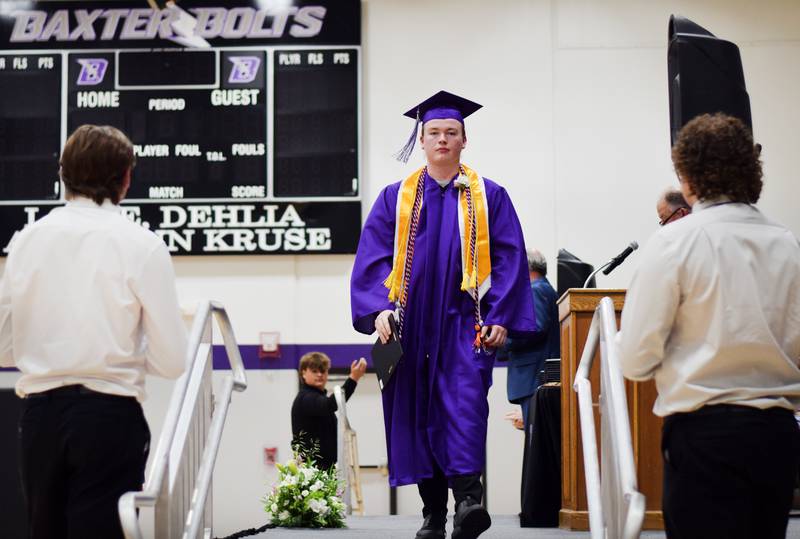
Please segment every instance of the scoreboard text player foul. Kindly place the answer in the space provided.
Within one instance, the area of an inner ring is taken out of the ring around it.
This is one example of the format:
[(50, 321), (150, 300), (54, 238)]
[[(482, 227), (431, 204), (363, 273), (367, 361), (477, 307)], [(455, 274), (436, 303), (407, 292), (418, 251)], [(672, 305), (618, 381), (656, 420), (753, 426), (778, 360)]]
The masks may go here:
[(14, 233), (63, 203), (63, 188), (58, 178), (58, 156), (68, 134), (81, 124), (110, 124), (124, 131), (133, 142), (137, 163), (124, 208), (128, 216), (161, 236), (173, 254), (355, 253), (360, 229), (360, 4), (358, 0), (205, 1), (153, 2), (30, 2), (0, 0), (0, 247), (5, 252)]

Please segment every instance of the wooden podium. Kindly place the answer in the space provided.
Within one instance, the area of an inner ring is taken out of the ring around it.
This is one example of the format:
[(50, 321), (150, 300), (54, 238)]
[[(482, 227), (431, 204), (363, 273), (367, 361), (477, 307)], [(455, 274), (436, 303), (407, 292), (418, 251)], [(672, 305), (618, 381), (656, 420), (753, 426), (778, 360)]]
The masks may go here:
[[(562, 457), (561, 476), (562, 498), (558, 527), (571, 530), (589, 530), (589, 524), (577, 395), (572, 388), (576, 372), (584, 347), (595, 308), (604, 296), (613, 299), (618, 325), (626, 291), (610, 289), (569, 289), (558, 301), (561, 341), (561, 441)], [(662, 419), (651, 413), (657, 394), (654, 382), (637, 383), (626, 380), (625, 384), (632, 435), (633, 450), (637, 473), (639, 491), (646, 496), (646, 510), (643, 529), (663, 529), (662, 500), (662, 460), (660, 452)], [(599, 447), (600, 419), (598, 406), (600, 353), (599, 348), (590, 373)]]

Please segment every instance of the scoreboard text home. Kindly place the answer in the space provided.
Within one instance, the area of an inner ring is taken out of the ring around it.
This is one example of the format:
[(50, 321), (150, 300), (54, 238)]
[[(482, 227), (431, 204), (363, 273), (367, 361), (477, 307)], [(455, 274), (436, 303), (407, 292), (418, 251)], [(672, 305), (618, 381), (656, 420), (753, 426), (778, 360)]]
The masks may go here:
[(173, 254), (354, 253), (361, 223), (360, 186), (360, 0), (226, 0), (42, 2), (0, 0), (0, 247), (5, 255), (14, 233), (64, 203), (63, 186), (58, 177), (58, 156), (68, 134), (84, 123), (118, 126), (133, 141), (137, 163), (123, 208), (128, 217), (159, 234)]

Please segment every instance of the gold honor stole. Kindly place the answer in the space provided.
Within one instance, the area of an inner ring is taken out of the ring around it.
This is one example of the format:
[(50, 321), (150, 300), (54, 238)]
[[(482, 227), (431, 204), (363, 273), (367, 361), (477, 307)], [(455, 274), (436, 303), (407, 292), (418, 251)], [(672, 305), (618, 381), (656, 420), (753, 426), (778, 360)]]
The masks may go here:
[[(491, 269), (489, 233), (488, 207), (483, 178), (473, 170), (461, 164), (461, 172), (454, 182), (459, 191), (458, 222), (461, 241), (462, 277), (460, 290), (468, 292), (474, 298), (476, 290), (480, 301), (491, 285)], [(414, 254), (408, 252), (409, 238), (414, 202), (419, 182), (423, 175), (424, 167), (411, 174), (402, 183), (397, 197), (393, 261), (392, 271), (383, 283), (389, 290), (388, 299), (397, 303), (403, 289), (406, 262)], [(470, 201), (467, 196), (467, 187), (470, 195)]]

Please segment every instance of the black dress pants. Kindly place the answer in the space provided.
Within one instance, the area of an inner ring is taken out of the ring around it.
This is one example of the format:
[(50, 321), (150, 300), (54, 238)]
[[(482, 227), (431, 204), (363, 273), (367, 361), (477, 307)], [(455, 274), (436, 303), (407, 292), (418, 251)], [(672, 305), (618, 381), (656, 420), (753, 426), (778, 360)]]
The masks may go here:
[(544, 385), (538, 388), (536, 393), (531, 398), (529, 419), (526, 425), (524, 458), (522, 476), (520, 527), (558, 527), (561, 504), (561, 387)]
[(662, 440), (664, 467), (663, 508), (667, 537), (671, 539), (738, 539), (776, 539), (785, 537), (800, 452), (800, 433), (792, 411), (780, 408), (761, 410), (746, 406), (716, 405), (702, 408), (695, 412), (675, 414), (667, 417), (664, 422)]
[(479, 503), (482, 501), (483, 489), (479, 474), (460, 475), (447, 478), (437, 464), (434, 463), (434, 476), (418, 483), (418, 488), (423, 504), (423, 518), (431, 514), (445, 518), (447, 513), (448, 487), (452, 488), (455, 502), (456, 509), (460, 502), (469, 497)]
[(29, 535), (32, 539), (47, 538), (123, 538), (118, 511), (118, 500), (124, 492), (141, 490), (149, 447), (150, 434), (139, 403), (133, 398), (92, 392), (80, 386), (69, 386), (27, 397), (24, 401), (20, 421), (19, 439), (20, 447), (20, 470), (29, 523)]

